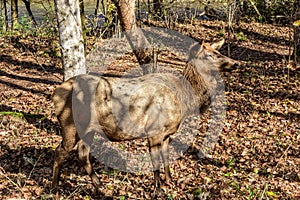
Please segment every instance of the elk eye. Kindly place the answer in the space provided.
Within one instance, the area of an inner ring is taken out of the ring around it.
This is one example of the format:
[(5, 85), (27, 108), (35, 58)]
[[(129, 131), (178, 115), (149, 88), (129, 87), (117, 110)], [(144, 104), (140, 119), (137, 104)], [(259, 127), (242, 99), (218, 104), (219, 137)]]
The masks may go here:
[(211, 54), (207, 54), (207, 58), (212, 58), (212, 55)]

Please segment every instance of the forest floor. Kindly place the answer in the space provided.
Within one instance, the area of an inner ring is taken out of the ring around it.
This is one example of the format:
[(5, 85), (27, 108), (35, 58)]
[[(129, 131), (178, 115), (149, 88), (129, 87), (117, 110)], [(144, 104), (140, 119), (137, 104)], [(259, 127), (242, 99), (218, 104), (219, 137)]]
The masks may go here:
[[(203, 115), (197, 125), (198, 130), (192, 143), (185, 153), (171, 164), (172, 184), (163, 184), (158, 199), (300, 199), (300, 67), (290, 61), (292, 29), (288, 27), (256, 23), (240, 23), (234, 30), (231, 38), (230, 57), (241, 62), (241, 67), (221, 73), (226, 91), (226, 114), (225, 125), (213, 150), (205, 158), (199, 158), (198, 154), (208, 127), (209, 115)], [(0, 199), (50, 199), (54, 198), (67, 199), (147, 199), (153, 197), (154, 190), (152, 173), (147, 174), (124, 172), (108, 168), (93, 158), (93, 164), (103, 184), (99, 187), (100, 193), (96, 193), (90, 179), (79, 163), (74, 152), (64, 163), (57, 196), (50, 191), (54, 151), (61, 139), (59, 125), (55, 117), (51, 96), (53, 91), (62, 81), (62, 73), (61, 64), (57, 56), (58, 38), (36, 37), (20, 34), (0, 36)], [(216, 21), (197, 21), (192, 23), (176, 25), (174, 29), (195, 39), (210, 42), (224, 36), (224, 22)], [(110, 71), (121, 74), (131, 67), (138, 65), (132, 54), (121, 57), (110, 66)], [(131, 148), (143, 148), (144, 141), (131, 142)], [(228, 49), (226, 44), (220, 51), (227, 56)], [(172, 56), (162, 56), (157, 60), (172, 59)], [(127, 147), (125, 142), (122, 148)], [(91, 44), (87, 49), (92, 49)]]

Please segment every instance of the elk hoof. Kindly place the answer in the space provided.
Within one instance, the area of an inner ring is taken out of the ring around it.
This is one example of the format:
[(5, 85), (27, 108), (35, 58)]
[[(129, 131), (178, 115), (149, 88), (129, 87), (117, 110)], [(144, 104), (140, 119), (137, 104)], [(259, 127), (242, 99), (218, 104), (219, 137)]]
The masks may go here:
[(91, 179), (92, 177), (92, 182), (95, 188), (99, 188), (99, 187), (101, 184), (99, 180), (99, 179), (95, 173), (94, 175), (92, 175)]

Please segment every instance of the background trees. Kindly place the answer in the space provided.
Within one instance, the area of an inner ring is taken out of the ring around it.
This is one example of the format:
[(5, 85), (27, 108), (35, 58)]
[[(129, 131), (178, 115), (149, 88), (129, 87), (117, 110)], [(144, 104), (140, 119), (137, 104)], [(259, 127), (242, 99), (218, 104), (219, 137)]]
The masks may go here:
[[(170, 29), (175, 23), (190, 22), (194, 20), (217, 19), (226, 21), (228, 26), (223, 28), (227, 32), (228, 42), (230, 43), (230, 37), (234, 36), (233, 26), (240, 21), (256, 20), (260, 22), (275, 23), (283, 24), (290, 27), (294, 21), (299, 18), (299, 0), (269, 1), (271, 0), (243, 0), (213, 1), (203, 0), (198, 2), (192, 1), (182, 1), (184, 2), (155, 0), (151, 1), (132, 1), (126, 0), (100, 1), (94, 2), (92, 15), (84, 11), (84, 5), (89, 1), (80, 0), (81, 26), (82, 26), (80, 34), (75, 35), (84, 38), (77, 40), (85, 43), (85, 35), (95, 35), (99, 37), (109, 37), (119, 30), (118, 26), (121, 26), (123, 31), (127, 31), (126, 35), (135, 54), (140, 64), (143, 68), (144, 73), (154, 72), (156, 69), (153, 50), (141, 32), (132, 31), (138, 28), (137, 19), (140, 26), (143, 24), (156, 21), (164, 24)], [(18, 9), (21, 5), (17, 0), (1, 0), (1, 15), (0, 22), (2, 26), (2, 31), (6, 31), (9, 26), (11, 30), (22, 29), (24, 25), (17, 26), (20, 22)], [(22, 0), (23, 6), (25, 6), (29, 20), (32, 26), (37, 26), (38, 23), (35, 17), (35, 13), (31, 8), (32, 1)], [(295, 44), (293, 49), (297, 50), (298, 44), (299, 27), (295, 25), (294, 30), (295, 31), (294, 38)], [(71, 18), (69, 22), (61, 26), (60, 13), (57, 16), (59, 27), (72, 24)], [(41, 7), (46, 7), (42, 1), (37, 1)], [(65, 59), (65, 48), (62, 47), (63, 56), (63, 60)], [(298, 51), (294, 51), (295, 58), (299, 57)], [(64, 41), (71, 37), (67, 37), (60, 41)], [(73, 62), (72, 67), (77, 68)], [(135, 42), (134, 37), (139, 37)], [(48, 9), (47, 14), (52, 12)], [(77, 27), (80, 23), (75, 22)], [(56, 5), (57, 11), (60, 9)], [(76, 33), (79, 31), (70, 31)], [(228, 51), (230, 54), (230, 45)], [(77, 56), (68, 56), (74, 58)], [(23, 7), (22, 13), (25, 12)], [(128, 34), (130, 30), (132, 34)], [(82, 72), (86, 72), (83, 68)], [(53, 27), (57, 26), (54, 23)], [(39, 15), (39, 22), (41, 18)], [(74, 62), (79, 63), (78, 60)]]
[(11, 30), (14, 30), (16, 27), (18, 23), (18, 0), (11, 0)]
[(137, 59), (143, 70), (143, 73), (146, 74), (150, 72), (154, 72), (156, 71), (156, 67), (152, 61), (153, 61), (152, 56), (152, 48), (141, 30), (137, 27), (135, 4), (135, 0), (115, 0), (114, 2), (117, 8), (118, 12), (118, 16), (120, 20), (122, 29), (122, 31), (125, 31), (125, 34)]
[(31, 20), (34, 26), (37, 26), (37, 23), (31, 9), (31, 5), (30, 0), (22, 0), (25, 5), (26, 9)]
[(1, 16), (1, 20), (2, 30), (3, 32), (7, 31), (8, 25), (8, 20), (7, 9), (7, 5), (6, 0), (1, 0), (0, 2)]
[[(171, 1), (172, 2), (158, 0), (148, 1), (131, 1), (127, 0), (101, 1), (95, 1), (93, 7), (94, 12), (93, 16), (84, 11), (84, 5), (86, 1), (80, 0), (80, 12), (81, 22), (80, 24), (70, 19), (67, 24), (61, 25), (59, 23), (65, 23), (60, 20), (61, 16), (58, 11), (57, 19), (59, 28), (75, 22), (75, 26), (81, 25), (80, 34), (74, 36), (84, 37), (76, 42), (85, 44), (85, 35), (94, 35), (102, 37), (109, 37), (118, 31), (118, 26), (121, 26), (123, 31), (127, 31), (126, 35), (135, 54), (145, 74), (156, 70), (154, 52), (141, 32), (132, 31), (138, 28), (137, 20), (139, 21), (139, 25), (155, 21), (165, 24), (168, 28), (172, 28), (175, 23), (190, 22), (194, 20), (217, 19), (226, 21), (228, 26), (223, 28), (227, 32), (228, 42), (230, 43), (230, 37), (234, 36), (233, 26), (240, 21), (256, 20), (260, 22), (275, 23), (283, 24), (291, 27), (293, 22), (299, 19), (299, 0), (270, 1), (268, 0), (245, 0), (239, 1), (235, 0), (223, 1), (208, 1), (204, 0), (197, 2), (183, 1), (185, 2)], [(2, 31), (6, 31), (9, 26), (11, 30), (24, 28), (24, 24), (18, 25), (20, 22), (18, 9), (20, 5), (17, 0), (1, 0), (1, 15), (0, 22), (2, 26)], [(31, 8), (31, 1), (26, 0), (22, 0), (25, 6), (29, 20), (32, 26), (37, 26), (38, 23)], [(294, 26), (294, 33), (295, 49), (294, 54), (295, 58), (299, 57), (298, 47), (299, 47), (298, 26)], [(67, 59), (65, 49), (67, 48), (62, 47), (63, 56), (62, 60)], [(37, 1), (41, 7), (46, 7), (42, 1)], [(78, 70), (74, 63), (69, 65)], [(74, 58), (79, 56), (72, 55), (67, 58)], [(68, 36), (61, 40), (72, 39)], [(75, 63), (79, 63), (84, 61), (76, 60)], [(133, 37), (139, 37), (135, 42)], [(48, 9), (47, 14), (52, 12)], [(80, 32), (71, 30), (74, 33)], [(56, 5), (57, 11), (60, 9)], [(63, 61), (64, 65), (68, 62)], [(230, 54), (230, 45), (228, 51)], [(25, 12), (23, 7), (22, 13)], [(81, 72), (85, 72), (84, 68)], [(77, 74), (77, 72), (69, 75)], [(58, 29), (61, 33), (61, 28)], [(41, 18), (39, 15), (39, 22)]]

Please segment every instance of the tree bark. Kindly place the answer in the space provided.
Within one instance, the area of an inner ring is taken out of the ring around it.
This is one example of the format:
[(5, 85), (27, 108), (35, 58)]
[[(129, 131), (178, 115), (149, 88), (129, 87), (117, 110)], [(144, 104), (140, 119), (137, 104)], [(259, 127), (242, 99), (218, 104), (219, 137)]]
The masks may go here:
[(104, 0), (101, 0), (101, 2), (103, 14), (105, 17), (107, 14), (107, 8), (105, 3)]
[(127, 39), (136, 57), (143, 70), (143, 74), (145, 74), (158, 71), (156, 65), (154, 65), (152, 53), (153, 50), (149, 42), (148, 42), (141, 29), (137, 27), (136, 21), (135, 10), (135, 0), (115, 0), (114, 2), (116, 6), (118, 11), (118, 15), (121, 25), (122, 29), (125, 33)]
[(7, 31), (8, 29), (8, 20), (7, 9), (7, 5), (6, 0), (1, 0), (1, 16), (3, 21), (2, 28), (3, 31)]
[(14, 30), (16, 27), (18, 23), (18, 0), (11, 0), (11, 23), (12, 21), (11, 26), (11, 30)]
[(97, 15), (98, 15), (99, 3), (99, 1), (101, 0), (96, 0), (96, 4), (94, 14), (95, 19)]
[(163, 17), (162, 8), (162, 0), (153, 0), (153, 9), (155, 16), (160, 17), (158, 18)]
[[(298, 65), (300, 61), (300, 26), (294, 26), (294, 55), (295, 61)], [(300, 20), (300, 0), (295, 0), (294, 5), (294, 21)]]
[(84, 50), (86, 56), (86, 27), (84, 9), (84, 2), (83, 0), (79, 0), (80, 14), (82, 29), (82, 33), (84, 44)]
[(55, 5), (57, 18), (58, 22), (60, 43), (62, 56), (62, 62), (64, 70), (64, 80), (67, 80), (72, 77), (77, 75), (86, 73), (85, 59), (84, 46), (84, 42), (82, 32), (82, 27), (80, 15), (79, 2), (78, 0), (71, 1), (59, 0), (55, 0)]

